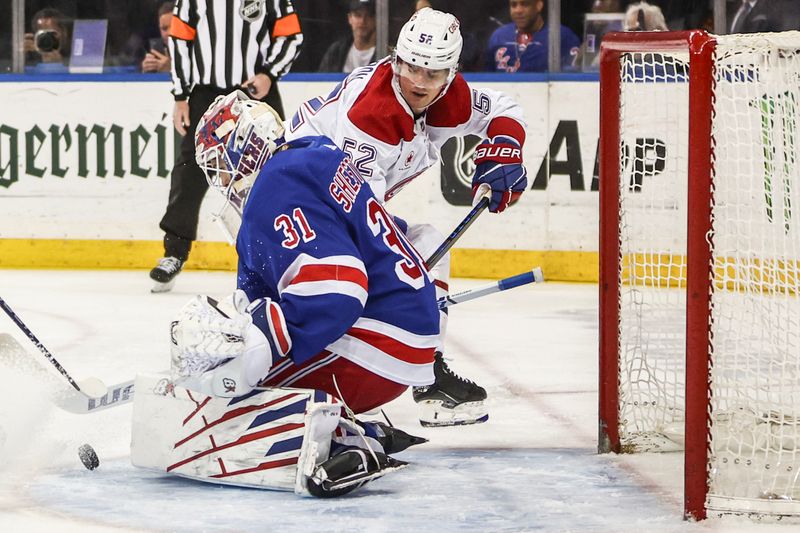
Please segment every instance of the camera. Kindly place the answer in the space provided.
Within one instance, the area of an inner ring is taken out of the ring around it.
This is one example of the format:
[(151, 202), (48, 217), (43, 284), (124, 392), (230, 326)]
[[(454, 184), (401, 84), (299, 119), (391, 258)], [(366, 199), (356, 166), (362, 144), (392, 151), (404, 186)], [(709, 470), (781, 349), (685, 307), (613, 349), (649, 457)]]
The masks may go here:
[(50, 52), (59, 48), (60, 43), (59, 41), (58, 34), (55, 30), (45, 29), (36, 32), (34, 38), (35, 46), (39, 52)]

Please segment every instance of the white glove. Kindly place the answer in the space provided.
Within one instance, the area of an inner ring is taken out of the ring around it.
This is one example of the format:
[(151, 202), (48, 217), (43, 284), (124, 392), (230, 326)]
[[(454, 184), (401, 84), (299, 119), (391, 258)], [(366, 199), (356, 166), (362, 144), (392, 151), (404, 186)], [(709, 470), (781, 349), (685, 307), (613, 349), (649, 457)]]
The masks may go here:
[(207, 296), (200, 295), (193, 298), (181, 309), (171, 327), (172, 353), (172, 371), (175, 378), (203, 373), (227, 360), (242, 354), (245, 348), (245, 332), (252, 323), (250, 316), (243, 313), (231, 313), (230, 316), (220, 309), (218, 302)]
[(272, 351), (266, 337), (252, 322), (252, 317), (244, 311), (249, 302), (242, 291), (237, 291), (222, 304), (206, 296), (197, 296), (185, 305), (172, 325), (172, 375), (184, 387), (210, 395), (229, 397), (241, 396), (251, 391), (267, 373), (272, 361)]

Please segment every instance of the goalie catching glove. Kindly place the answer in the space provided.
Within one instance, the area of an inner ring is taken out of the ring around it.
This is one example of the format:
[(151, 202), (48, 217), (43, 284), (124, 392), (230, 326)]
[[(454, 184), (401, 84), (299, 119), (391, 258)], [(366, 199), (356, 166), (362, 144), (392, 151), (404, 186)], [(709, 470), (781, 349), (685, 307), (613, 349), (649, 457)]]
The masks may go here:
[(280, 307), (267, 297), (250, 303), (242, 290), (236, 290), (229, 302), (221, 303), (207, 296), (196, 296), (183, 307), (171, 326), (172, 373), (175, 380), (180, 380), (181, 386), (210, 395), (226, 397), (240, 396), (253, 390), (266, 375), (274, 360), (286, 356), (291, 345)]
[(476, 167), (472, 183), (473, 197), (477, 195), (482, 185), (487, 186), (491, 189), (489, 208), (491, 212), (499, 213), (515, 203), (527, 187), (526, 169), (522, 164), (521, 147), (518, 141), (511, 137), (498, 135), (479, 144), (475, 151), (474, 160)]

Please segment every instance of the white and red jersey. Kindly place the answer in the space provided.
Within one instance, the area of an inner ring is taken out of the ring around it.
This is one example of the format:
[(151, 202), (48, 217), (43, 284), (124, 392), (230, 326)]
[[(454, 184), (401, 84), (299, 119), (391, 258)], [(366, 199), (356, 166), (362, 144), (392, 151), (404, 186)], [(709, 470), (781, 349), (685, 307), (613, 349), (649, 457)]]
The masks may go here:
[(417, 118), (401, 95), (391, 64), (391, 58), (387, 57), (372, 65), (355, 70), (326, 97), (314, 98), (302, 104), (288, 125), (286, 132), (287, 141), (310, 135), (323, 135), (332, 139), (337, 146), (350, 155), (359, 172), (367, 180), (376, 196), (386, 201), (413, 179), (438, 161), (441, 147), (448, 139), (473, 134), (484, 138), (499, 135), (508, 135), (523, 144), (525, 139), (525, 125), (522, 108), (508, 96), (498, 91), (470, 88), (462, 76), (458, 73), (446, 93)]

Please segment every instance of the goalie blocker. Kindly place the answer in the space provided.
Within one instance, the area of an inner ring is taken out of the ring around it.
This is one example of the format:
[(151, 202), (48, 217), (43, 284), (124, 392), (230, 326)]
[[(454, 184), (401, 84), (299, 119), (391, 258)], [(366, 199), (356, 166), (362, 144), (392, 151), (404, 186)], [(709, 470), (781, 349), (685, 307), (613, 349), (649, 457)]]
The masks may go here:
[(275, 490), (293, 491), (297, 494), (330, 497), (342, 495), (392, 471), (405, 467), (406, 463), (387, 456), (425, 440), (379, 423), (369, 422), (353, 423), (341, 417), (342, 404), (328, 394), (313, 389), (263, 388), (237, 398), (212, 397), (175, 385), (167, 376), (138, 376), (135, 383), (137, 393), (134, 401), (131, 454), (131, 461), (134, 466), (206, 482)]

